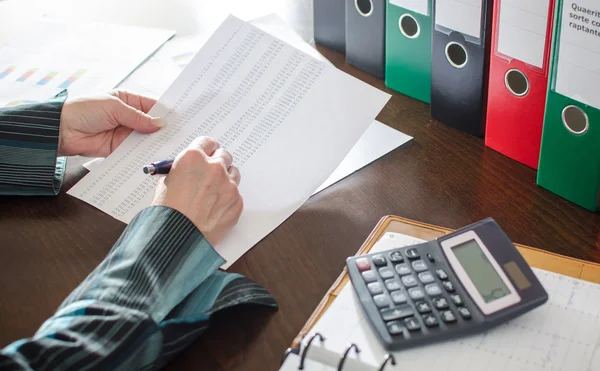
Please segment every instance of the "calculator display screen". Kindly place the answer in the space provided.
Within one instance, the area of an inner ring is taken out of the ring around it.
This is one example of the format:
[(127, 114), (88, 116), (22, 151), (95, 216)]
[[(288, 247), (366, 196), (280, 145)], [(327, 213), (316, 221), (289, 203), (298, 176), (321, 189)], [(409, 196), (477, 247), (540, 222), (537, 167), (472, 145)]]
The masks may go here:
[(453, 253), (473, 283), (475, 287), (484, 300), (485, 303), (489, 303), (495, 300), (509, 295), (510, 291), (503, 281), (501, 277), (494, 268), (478, 243), (474, 240), (470, 240), (451, 248)]

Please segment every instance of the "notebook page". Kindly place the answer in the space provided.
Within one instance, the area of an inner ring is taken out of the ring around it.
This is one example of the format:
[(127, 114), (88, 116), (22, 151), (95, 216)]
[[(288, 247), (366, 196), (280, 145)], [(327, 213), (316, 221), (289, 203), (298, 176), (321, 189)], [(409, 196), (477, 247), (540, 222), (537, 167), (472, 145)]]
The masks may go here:
[[(549, 294), (549, 301), (540, 307), (520, 317), (481, 334), (394, 353), (398, 364), (394, 367), (389, 364), (385, 370), (424, 370), (447, 371), (455, 370), (468, 371), (569, 370), (600, 370), (600, 285), (537, 269), (533, 270)], [(322, 359), (338, 359), (349, 344), (354, 343), (362, 350), (357, 358), (374, 369), (381, 363), (386, 352), (371, 328), (350, 283), (342, 291), (333, 304), (316, 325), (311, 333), (318, 332), (327, 338), (322, 348), (314, 342), (310, 355)], [(413, 244), (420, 241), (410, 236), (387, 233), (374, 247), (372, 252)]]

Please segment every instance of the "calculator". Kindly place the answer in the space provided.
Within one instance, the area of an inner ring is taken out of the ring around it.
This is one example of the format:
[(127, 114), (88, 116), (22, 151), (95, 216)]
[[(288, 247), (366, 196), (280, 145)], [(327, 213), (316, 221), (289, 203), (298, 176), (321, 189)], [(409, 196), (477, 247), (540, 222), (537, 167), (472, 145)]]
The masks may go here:
[(527, 263), (505, 233), (493, 219), (489, 218), (432, 241), (371, 254), (347, 258), (346, 263), (352, 284), (371, 325), (387, 350), (398, 350), (482, 332), (536, 308), (547, 301), (548, 295)]

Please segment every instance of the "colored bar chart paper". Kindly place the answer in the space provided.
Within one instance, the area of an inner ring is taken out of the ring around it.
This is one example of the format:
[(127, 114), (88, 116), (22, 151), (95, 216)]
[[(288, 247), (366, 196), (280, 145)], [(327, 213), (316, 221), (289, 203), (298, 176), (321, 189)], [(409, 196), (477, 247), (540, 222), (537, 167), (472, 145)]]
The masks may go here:
[(17, 82), (24, 82), (35, 73), (38, 69), (39, 68), (32, 68), (28, 70), (25, 73), (18, 78), (17, 77)]
[(70, 86), (82, 76), (86, 71), (85, 69), (79, 69), (59, 86), (59, 88), (64, 89), (68, 88)]
[(51, 72), (46, 75), (39, 81), (38, 80), (37, 85), (41, 86), (45, 85), (60, 73), (56, 72)]
[(10, 107), (19, 105), (24, 104), (32, 103), (36, 103), (36, 101), (28, 100), (14, 100), (16, 101), (12, 101), (7, 104), (6, 103), (6, 107)]
[(16, 66), (8, 66), (4, 71), (0, 72), (0, 79), (2, 79), (8, 75), (16, 69)]
[(188, 63), (189, 63), (196, 53), (192, 52), (187, 52), (172, 57), (173, 61), (178, 65), (178, 67), (182, 68), (186, 67)]

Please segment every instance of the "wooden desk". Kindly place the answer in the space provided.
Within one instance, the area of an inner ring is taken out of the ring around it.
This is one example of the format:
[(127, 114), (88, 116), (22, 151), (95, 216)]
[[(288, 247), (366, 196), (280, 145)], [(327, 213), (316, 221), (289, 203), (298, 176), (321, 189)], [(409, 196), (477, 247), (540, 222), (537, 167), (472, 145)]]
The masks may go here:
[[(231, 271), (242, 273), (264, 285), (281, 303), (278, 311), (254, 307), (236, 308), (218, 315), (209, 331), (170, 364), (166, 369), (247, 370), (276, 370), (283, 352), (291, 342), (342, 269), (346, 257), (355, 253), (382, 215), (392, 214), (450, 228), (457, 228), (489, 216), (494, 217), (514, 241), (578, 258), (600, 262), (600, 215), (586, 211), (535, 185), (535, 171), (484, 147), (483, 140), (469, 136), (433, 120), (429, 116), (428, 106), (385, 89), (383, 82), (346, 65), (342, 55), (323, 48), (318, 49), (341, 69), (394, 95), (377, 119), (413, 137), (413, 141), (313, 197), (284, 223), (232, 266)], [(85, 159), (75, 158), (70, 160), (62, 193), (57, 198), (34, 198), (0, 197), (0, 347), (14, 340), (32, 335), (39, 326), (103, 258), (124, 228), (124, 224), (64, 193), (87, 173), (81, 166)], [(306, 30), (310, 23), (310, 0), (289, 0), (299, 6), (297, 30)]]

